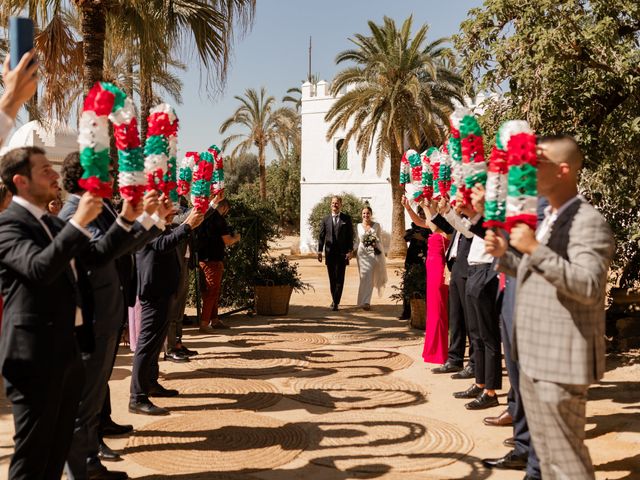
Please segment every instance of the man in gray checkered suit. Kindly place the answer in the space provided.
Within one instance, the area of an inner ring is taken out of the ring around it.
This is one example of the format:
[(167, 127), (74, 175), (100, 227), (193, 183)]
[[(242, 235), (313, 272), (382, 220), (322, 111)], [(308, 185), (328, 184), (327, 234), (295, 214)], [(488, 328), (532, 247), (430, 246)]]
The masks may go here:
[(508, 243), (500, 233), (488, 232), (485, 239), (487, 252), (499, 258), (498, 269), (517, 278), (516, 305), (513, 331), (515, 356), (521, 368), (520, 388), (533, 442), (540, 459), (542, 477), (546, 480), (594, 479), (594, 470), (589, 453), (585, 445), (586, 401), (588, 386), (603, 377), (605, 363), (604, 329), (605, 325), (604, 303), (609, 265), (615, 249), (612, 233), (604, 218), (578, 194), (577, 184), (583, 157), (575, 140), (567, 136), (541, 137), (538, 142), (538, 191), (550, 201), (545, 219), (535, 232), (522, 223), (512, 229)]

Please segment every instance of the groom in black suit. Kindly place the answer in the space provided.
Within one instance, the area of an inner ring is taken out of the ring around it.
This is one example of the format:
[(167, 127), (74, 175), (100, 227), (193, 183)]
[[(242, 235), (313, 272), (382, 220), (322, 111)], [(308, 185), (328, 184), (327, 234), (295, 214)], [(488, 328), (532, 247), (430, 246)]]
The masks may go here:
[(322, 263), (324, 249), (326, 263), (329, 276), (332, 299), (331, 309), (337, 311), (341, 299), (346, 267), (352, 257), (353, 247), (353, 224), (350, 216), (341, 212), (342, 204), (342, 197), (334, 196), (331, 200), (331, 214), (323, 218), (320, 228), (318, 248), (318, 261)]
[[(102, 208), (102, 199), (86, 192), (80, 200), (77, 210), (67, 224), (46, 212), (46, 205), (59, 194), (58, 175), (42, 150), (36, 147), (26, 147), (11, 150), (0, 161), (0, 178), (14, 195), (12, 203), (0, 216), (0, 286), (5, 303), (0, 348), (0, 366), (7, 396), (12, 405), (15, 428), (15, 448), (9, 471), (9, 479), (60, 478), (69, 447), (84, 378), (79, 346), (84, 352), (91, 351), (93, 336), (91, 325), (93, 298), (85, 271), (86, 265), (96, 265), (111, 259), (126, 242), (129, 234), (125, 228), (115, 225), (101, 241), (90, 244), (91, 234), (85, 227), (98, 216)], [(87, 338), (89, 343), (79, 342)]]

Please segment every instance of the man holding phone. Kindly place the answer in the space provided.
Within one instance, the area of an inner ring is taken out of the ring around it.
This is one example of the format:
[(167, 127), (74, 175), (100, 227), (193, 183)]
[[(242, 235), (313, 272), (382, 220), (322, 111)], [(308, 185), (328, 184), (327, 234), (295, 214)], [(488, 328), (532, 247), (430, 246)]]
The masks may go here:
[(35, 93), (37, 88), (37, 71), (38, 65), (35, 59), (35, 52), (32, 50), (23, 55), (17, 66), (10, 70), (10, 58), (7, 56), (4, 63), (3, 70), (4, 91), (0, 99), (0, 145), (2, 145), (13, 127), (15, 119), (19, 110), (25, 102), (29, 100)]

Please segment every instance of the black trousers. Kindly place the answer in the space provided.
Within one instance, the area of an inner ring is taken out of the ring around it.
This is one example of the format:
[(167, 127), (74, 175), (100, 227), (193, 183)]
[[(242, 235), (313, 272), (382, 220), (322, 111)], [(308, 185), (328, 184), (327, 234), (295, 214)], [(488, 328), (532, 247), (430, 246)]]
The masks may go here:
[(515, 279), (508, 279), (500, 316), (501, 324), (502, 338), (506, 367), (511, 386), (508, 398), (508, 409), (513, 419), (513, 428), (515, 447), (514, 449), (518, 455), (528, 455), (527, 474), (533, 479), (540, 479), (541, 475), (539, 461), (532, 443), (519, 386), (519, 364), (512, 359), (513, 313), (515, 297)]
[(74, 428), (74, 423), (84, 383), (84, 372), (80, 356), (61, 365), (52, 357), (47, 364), (32, 375), (3, 377), (7, 398), (11, 402), (15, 428), (15, 447), (9, 470), (9, 480), (60, 480), (70, 447)]
[(157, 384), (159, 372), (158, 357), (162, 349), (169, 325), (168, 310), (170, 298), (166, 297), (144, 298), (140, 297), (141, 309), (141, 321), (139, 337), (133, 360), (133, 364), (130, 394), (131, 400), (144, 401), (148, 400), (148, 395), (151, 388)]
[(330, 282), (330, 288), (333, 304), (339, 306), (343, 290), (345, 274), (347, 264), (346, 260), (339, 258), (327, 258), (326, 264)]
[(466, 309), (467, 309), (465, 292), (467, 279), (466, 276), (461, 275), (454, 264), (450, 277), (448, 303), (449, 321), (449, 337), (450, 339), (447, 362), (454, 365), (462, 366), (464, 361), (464, 357), (467, 339), (469, 336), (469, 365), (474, 368), (473, 347), (469, 334)]
[(485, 385), (487, 389), (500, 389), (502, 385), (501, 354), (501, 343), (499, 321), (499, 316), (497, 308), (497, 295), (499, 283), (498, 277), (489, 264), (469, 265), (469, 275), (466, 285), (466, 296), (469, 331), (474, 350), (474, 368), (476, 383)]

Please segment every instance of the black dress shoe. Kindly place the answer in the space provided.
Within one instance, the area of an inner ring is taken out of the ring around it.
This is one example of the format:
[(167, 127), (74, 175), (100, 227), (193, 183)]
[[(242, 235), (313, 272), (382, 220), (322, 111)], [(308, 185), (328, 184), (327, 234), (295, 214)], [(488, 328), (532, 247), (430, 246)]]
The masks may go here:
[(165, 389), (161, 384), (157, 384), (151, 388), (148, 395), (151, 397), (161, 397), (166, 398), (178, 396), (179, 394), (178, 390), (172, 389)]
[(438, 367), (434, 368), (430, 371), (435, 374), (444, 374), (449, 373), (458, 372), (462, 370), (462, 366), (458, 366), (447, 362), (446, 363)]
[(337, 311), (339, 310), (339, 306), (338, 304), (334, 304), (332, 309), (333, 311)]
[(129, 412), (139, 414), (158, 416), (165, 415), (169, 415), (169, 411), (165, 408), (159, 407), (148, 401), (130, 401), (128, 408)]
[(527, 474), (526, 474), (524, 478), (522, 479), (525, 480), (540, 480), (542, 479), (531, 476)]
[(176, 363), (186, 363), (190, 361), (188, 357), (180, 351), (178, 350), (173, 350), (166, 352), (164, 355), (164, 360), (166, 361), (170, 361)]
[(514, 448), (515, 446), (515, 441), (514, 437), (509, 437), (503, 441), (503, 445), (510, 448)]
[(126, 472), (120, 471), (110, 471), (106, 469), (107, 468), (100, 464), (96, 466), (88, 466), (87, 473), (87, 478), (90, 480), (125, 480), (129, 478)]
[(483, 393), (483, 388), (479, 387), (475, 383), (470, 387), (464, 391), (452, 393), (455, 398), (464, 399), (476, 398)]
[(198, 355), (198, 352), (194, 350), (189, 349), (185, 346), (183, 344), (179, 350), (181, 352), (188, 357), (190, 357)]
[(110, 418), (100, 429), (101, 436), (117, 436), (127, 434), (133, 431), (133, 426), (128, 424), (126, 425), (122, 425), (118, 424)]
[(114, 451), (109, 447), (102, 441), (100, 440), (98, 450), (98, 459), (105, 461), (117, 461), (121, 460), (120, 455)]
[(499, 405), (497, 395), (491, 396), (485, 392), (480, 395), (473, 401), (465, 405), (465, 408), (472, 410), (477, 410), (489, 408), (494, 407)]
[(505, 469), (524, 470), (527, 465), (528, 454), (518, 454), (513, 450), (502, 457), (494, 459), (483, 459), (482, 464), (487, 468)]
[(457, 379), (471, 379), (475, 376), (473, 368), (471, 368), (468, 364), (466, 367), (458, 372), (453, 374), (450, 378)]

